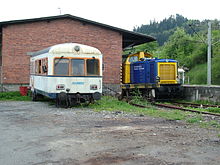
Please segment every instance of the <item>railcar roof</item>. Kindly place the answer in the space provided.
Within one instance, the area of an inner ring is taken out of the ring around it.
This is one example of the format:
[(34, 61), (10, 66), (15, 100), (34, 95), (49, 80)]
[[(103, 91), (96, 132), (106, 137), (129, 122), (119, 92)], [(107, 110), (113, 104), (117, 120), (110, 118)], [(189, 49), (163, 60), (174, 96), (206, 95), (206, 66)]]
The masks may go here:
[(86, 54), (101, 55), (101, 52), (96, 48), (89, 46), (81, 44), (75, 43), (65, 43), (61, 44), (55, 45), (39, 51), (35, 52), (29, 52), (28, 55), (35, 56), (42, 54), (48, 53), (55, 54), (69, 53), (74, 54)]

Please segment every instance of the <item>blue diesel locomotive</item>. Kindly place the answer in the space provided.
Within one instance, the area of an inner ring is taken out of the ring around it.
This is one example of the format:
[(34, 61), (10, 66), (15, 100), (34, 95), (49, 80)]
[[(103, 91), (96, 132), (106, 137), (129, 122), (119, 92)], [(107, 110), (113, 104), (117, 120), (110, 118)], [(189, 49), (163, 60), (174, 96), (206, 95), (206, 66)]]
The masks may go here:
[(142, 95), (148, 99), (153, 100), (157, 99), (172, 98), (180, 95), (182, 90), (181, 86), (178, 80), (178, 73), (177, 75), (178, 67), (178, 61), (171, 59), (160, 59), (154, 58), (149, 54), (143, 52), (139, 52), (125, 57), (123, 61), (122, 68), (122, 82), (121, 86), (122, 90), (122, 98), (132, 95), (132, 94), (135, 89), (139, 89)]

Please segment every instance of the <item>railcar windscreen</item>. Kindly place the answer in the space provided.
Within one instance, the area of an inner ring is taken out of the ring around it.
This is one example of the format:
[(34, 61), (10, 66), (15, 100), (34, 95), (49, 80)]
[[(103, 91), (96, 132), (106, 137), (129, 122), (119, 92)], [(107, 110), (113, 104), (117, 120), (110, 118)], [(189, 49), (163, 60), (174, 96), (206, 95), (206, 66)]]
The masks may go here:
[(87, 59), (86, 61), (87, 71), (87, 75), (91, 76), (95, 75), (99, 75), (99, 60), (95, 59)]
[(72, 75), (77, 76), (81, 76), (85, 75), (84, 66), (84, 59), (72, 59), (71, 65), (72, 67)]
[(57, 75), (69, 75), (69, 59), (55, 59), (54, 66), (54, 74)]

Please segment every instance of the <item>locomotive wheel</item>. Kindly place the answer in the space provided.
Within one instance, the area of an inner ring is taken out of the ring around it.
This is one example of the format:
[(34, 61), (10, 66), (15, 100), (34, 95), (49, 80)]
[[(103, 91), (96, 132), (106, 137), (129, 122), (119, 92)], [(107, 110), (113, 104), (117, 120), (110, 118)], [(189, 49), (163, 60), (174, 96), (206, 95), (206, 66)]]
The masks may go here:
[(118, 99), (119, 101), (123, 100), (123, 99), (125, 96), (125, 90), (123, 88), (122, 91), (120, 95), (119, 94)]
[(155, 102), (156, 96), (155, 89), (153, 89), (149, 91), (149, 98), (151, 102)]

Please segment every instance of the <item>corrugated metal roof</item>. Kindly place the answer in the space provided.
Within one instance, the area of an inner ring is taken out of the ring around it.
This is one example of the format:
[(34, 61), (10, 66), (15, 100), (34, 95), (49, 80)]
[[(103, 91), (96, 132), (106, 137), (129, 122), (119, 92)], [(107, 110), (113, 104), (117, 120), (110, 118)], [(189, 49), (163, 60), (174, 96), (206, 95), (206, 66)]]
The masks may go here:
[(89, 20), (79, 17), (74, 16), (69, 14), (65, 14), (65, 15), (52, 16), (48, 17), (44, 17), (28, 19), (16, 20), (0, 22), (0, 26), (17, 24), (28, 23), (43, 21), (50, 21), (60, 19), (68, 19), (77, 20), (81, 22), (90, 24), (104, 28), (121, 33), (123, 38), (123, 48), (127, 47), (130, 45), (134, 46), (148, 42), (154, 41), (156, 40), (154, 37), (147, 35), (135, 32), (134, 32), (119, 28), (93, 21)]

